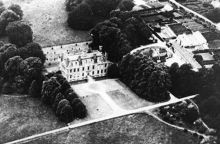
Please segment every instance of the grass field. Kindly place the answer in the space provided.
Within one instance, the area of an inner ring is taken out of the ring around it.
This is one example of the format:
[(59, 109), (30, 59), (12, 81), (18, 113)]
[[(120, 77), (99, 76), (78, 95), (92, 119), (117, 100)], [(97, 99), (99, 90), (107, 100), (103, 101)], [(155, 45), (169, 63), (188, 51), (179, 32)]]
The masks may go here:
[(18, 97), (0, 95), (0, 130), (1, 128), (0, 135), (0, 143), (2, 143), (18, 139), (29, 136), (35, 134), (40, 133), (57, 128), (63, 127), (64, 125), (65, 124), (59, 122), (57, 118), (55, 117), (54, 113), (51, 109), (40, 102), (40, 100), (28, 97)]
[(145, 114), (138, 114), (134, 115), (126, 116), (119, 118), (113, 119), (90, 125), (79, 128), (74, 129), (67, 133), (59, 135), (55, 135), (41, 138), (41, 139), (30, 142), (30, 144), (37, 144), (41, 143), (48, 144), (88, 144), (198, 144), (199, 142), (197, 138), (195, 138), (191, 135), (181, 132), (163, 124), (156, 120), (150, 116)]
[[(34, 34), (34, 41), (40, 43), (43, 47), (47, 46), (54, 45), (64, 44), (89, 40), (89, 36), (88, 31), (81, 31), (73, 30), (68, 27), (66, 23), (67, 18), (67, 14), (65, 10), (65, 6), (64, 4), (65, 0), (2, 0), (5, 4), (7, 6), (13, 3), (19, 4), (24, 12), (24, 20), (28, 21), (30, 24), (33, 30)], [(6, 38), (0, 38), (0, 40), (8, 41), (7, 40)]]

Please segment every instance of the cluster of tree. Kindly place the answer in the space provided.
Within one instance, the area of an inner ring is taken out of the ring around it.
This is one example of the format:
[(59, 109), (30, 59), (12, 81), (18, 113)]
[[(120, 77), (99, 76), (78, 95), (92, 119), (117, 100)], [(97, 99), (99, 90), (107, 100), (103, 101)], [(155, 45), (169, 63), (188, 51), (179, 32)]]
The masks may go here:
[(72, 121), (77, 118), (82, 118), (86, 117), (87, 113), (86, 107), (82, 102), (74, 91), (71, 87), (67, 80), (64, 78), (60, 72), (55, 72), (57, 73), (49, 73), (46, 77), (44, 82), (43, 83), (41, 94), (41, 98), (42, 102), (51, 106), (55, 112), (57, 117), (62, 121), (67, 123)]
[(95, 26), (97, 23), (109, 18), (111, 10), (119, 9), (122, 11), (131, 11), (134, 5), (133, 0), (66, 0), (66, 9), (69, 13), (68, 14), (68, 18), (67, 22), (70, 27), (74, 29), (83, 30), (88, 30)]
[(142, 50), (140, 51), (135, 52), (132, 54), (128, 54), (124, 56), (119, 66), (119, 69), (122, 81), (129, 87), (139, 96), (143, 98), (152, 102), (159, 102), (169, 100), (169, 95), (168, 91), (171, 85), (171, 81), (166, 67), (163, 65), (156, 63), (151, 59), (150, 54), (146, 53), (146, 50)]
[(131, 12), (112, 11), (111, 14), (111, 18), (103, 22), (97, 24), (91, 31), (91, 33), (93, 40), (91, 44), (92, 49), (98, 49), (102, 46), (102, 52), (107, 53), (108, 55), (108, 59), (113, 62), (119, 62), (122, 58), (122, 57), (128, 53), (133, 49), (140, 46), (141, 45), (152, 43), (152, 39), (151, 41), (150, 38), (152, 34), (150, 30), (146, 25), (142, 19), (137, 15), (134, 16)]
[(200, 114), (198, 109), (197, 108), (194, 103), (193, 103), (189, 100), (181, 102), (178, 103), (163, 107), (160, 108), (160, 113), (163, 119), (168, 122), (170, 123), (181, 124), (186, 124), (190, 126), (194, 125), (194, 121), (195, 122), (200, 118)]
[(219, 23), (220, 21), (220, 8), (216, 8), (212, 10), (211, 10), (207, 13), (205, 15), (207, 18), (216, 23)]
[(35, 80), (39, 86), (42, 82), (42, 75), (43, 65), (45, 61), (45, 55), (44, 55), (40, 45), (32, 42), (33, 43), (29, 43), (23, 47), (18, 48), (13, 44), (5, 44), (1, 43), (0, 48), (0, 76), (2, 80), (2, 93), (7, 93), (7, 94), (16, 92), (21, 94), (28, 93), (29, 88), (33, 80), (34, 81)]
[(28, 43), (32, 42), (33, 36), (32, 38), (33, 33), (31, 28), (26, 22), (22, 21), (23, 16), (23, 12), (20, 6), (16, 4), (12, 4), (7, 8), (4, 7), (3, 3), (0, 3), (0, 36), (2, 36), (7, 35), (9, 39), (10, 43), (14, 44), (18, 47), (20, 47), (24, 46)]
[[(193, 94), (199, 94), (199, 97), (194, 101), (198, 104), (200, 111), (201, 115), (204, 121), (211, 127), (217, 129), (217, 134), (219, 138), (220, 136), (220, 116), (219, 112), (220, 104), (220, 88), (219, 90), (220, 84), (220, 64), (218, 63), (214, 64), (214, 66), (210, 69), (203, 68), (201, 69), (197, 72), (193, 71), (190, 65), (183, 65), (179, 67), (178, 64), (175, 63), (170, 67), (169, 72), (171, 76), (172, 86), (170, 90), (173, 94), (179, 97), (182, 97)], [(220, 141), (216, 142), (219, 143)]]

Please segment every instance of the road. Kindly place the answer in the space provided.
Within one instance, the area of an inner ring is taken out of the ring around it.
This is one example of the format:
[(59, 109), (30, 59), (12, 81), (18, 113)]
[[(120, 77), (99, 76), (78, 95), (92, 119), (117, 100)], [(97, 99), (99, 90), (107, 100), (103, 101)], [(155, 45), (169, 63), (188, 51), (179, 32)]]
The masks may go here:
[(199, 14), (196, 12), (186, 7), (179, 3), (174, 0), (169, 0), (169, 1), (177, 6), (182, 8), (186, 11), (191, 13), (204, 20), (207, 22), (208, 22), (216, 28), (219, 29), (219, 26), (218, 28), (217, 24), (214, 23), (205, 17), (200, 14)]
[(149, 106), (144, 107), (132, 110), (123, 111), (119, 111), (111, 115), (105, 117), (92, 120), (86, 121), (81, 123), (69, 125), (65, 127), (57, 129), (50, 131), (45, 132), (40, 134), (38, 134), (24, 138), (10, 142), (6, 143), (7, 144), (21, 144), (33, 141), (34, 140), (38, 139), (42, 137), (51, 135), (63, 133), (68, 132), (72, 129), (96, 123), (103, 121), (120, 117), (133, 114), (140, 113), (145, 113), (145, 112), (150, 110), (153, 109), (168, 105), (183, 101), (189, 99), (191, 99), (197, 96), (198, 95), (193, 95), (183, 98), (179, 99), (175, 98), (171, 98), (169, 101), (156, 104)]

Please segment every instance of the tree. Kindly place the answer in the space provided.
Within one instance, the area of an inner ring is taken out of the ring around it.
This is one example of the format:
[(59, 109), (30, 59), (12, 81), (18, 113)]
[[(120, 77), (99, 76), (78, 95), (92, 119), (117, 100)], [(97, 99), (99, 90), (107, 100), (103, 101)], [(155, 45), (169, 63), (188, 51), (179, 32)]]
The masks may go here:
[(12, 79), (17, 75), (20, 73), (20, 64), (22, 60), (23, 62), (23, 59), (19, 56), (15, 56), (13, 57), (8, 59), (5, 64), (5, 68), (4, 68), (6, 72), (7, 76), (7, 77)]
[(52, 105), (51, 101), (52, 95), (53, 92), (55, 88), (60, 86), (60, 85), (57, 81), (55, 77), (53, 77), (48, 80), (43, 82), (41, 94), (42, 96), (41, 98), (42, 102), (46, 103), (44, 104)]
[(30, 85), (33, 80), (40, 80), (42, 79), (42, 75), (43, 65), (40, 58), (36, 57), (30, 57), (24, 60), (20, 63), (20, 71), (24, 76), (26, 80), (26, 90), (28, 90)]
[(14, 84), (11, 82), (5, 82), (3, 85), (2, 89), (2, 93), (5, 94), (11, 94), (15, 92), (16, 90)]
[(86, 0), (86, 3), (88, 3), (92, 10), (95, 15), (101, 17), (108, 18), (110, 14), (111, 11), (116, 9), (117, 8), (119, 3), (122, 0), (110, 0), (112, 1), (106, 0)]
[(59, 103), (61, 100), (65, 99), (64, 95), (60, 93), (58, 93), (55, 98), (54, 102), (52, 106), (53, 110), (56, 111)]
[(44, 63), (46, 59), (46, 57), (42, 50), (42, 48), (38, 43), (32, 42), (27, 44), (23, 47), (20, 47), (18, 50), (19, 55), (24, 59), (31, 57), (37, 57), (41, 59), (42, 64), (44, 64)]
[(0, 74), (3, 75), (5, 74), (5, 62), (10, 58), (17, 55), (17, 48), (14, 46), (16, 45), (6, 44), (0, 48)]
[(26, 92), (26, 81), (25, 77), (21, 75), (16, 75), (18, 76), (15, 76), (14, 80), (15, 82), (14, 83), (16, 88), (15, 92), (16, 92), (20, 94), (25, 94)]
[(140, 17), (132, 15), (131, 13), (127, 12), (122, 12), (114, 11), (116, 12), (111, 12), (111, 18), (103, 22), (99, 23), (91, 30), (91, 34), (93, 39), (91, 45), (92, 49), (96, 50), (99, 49), (99, 46), (102, 46), (102, 52), (107, 53), (108, 55), (108, 60), (112, 61), (113, 62), (119, 62), (122, 58), (125, 55), (135, 48), (140, 46), (141, 45), (152, 43), (151, 39), (150, 38), (152, 34), (150, 30), (143, 21)]
[(112, 64), (108, 67), (107, 72), (107, 76), (110, 78), (119, 78), (120, 76), (119, 69), (117, 65), (118, 64)]
[(14, 12), (11, 10), (5, 10), (3, 9), (5, 8), (0, 8), (5, 11), (2, 12), (0, 16), (0, 36), (1, 36), (5, 34), (5, 30), (8, 24), (8, 23), (19, 20), (19, 16)]
[(59, 101), (58, 106), (56, 111), (56, 115), (59, 117), (63, 108), (68, 105), (70, 105), (70, 102), (66, 99), (61, 99), (63, 100)]
[(175, 73), (170, 73), (172, 82), (173, 84), (171, 90), (171, 91), (175, 96), (179, 97), (183, 97), (194, 94), (198, 93), (199, 80), (199, 76), (196, 72), (192, 70), (192, 66), (189, 64), (182, 64)]
[(72, 122), (74, 117), (73, 116), (73, 110), (71, 106), (69, 105), (65, 105), (61, 110), (61, 111), (59, 115), (59, 119), (64, 122), (67, 123)]
[(20, 6), (17, 4), (11, 4), (8, 8), (8, 9), (13, 11), (19, 16), (20, 20), (22, 19), (23, 15), (23, 11), (22, 11)]
[(13, 11), (9, 9), (8, 9), (4, 11), (3, 11), (0, 16), (0, 19), (5, 20), (8, 22), (6, 23), (13, 22), (19, 20), (19, 16)]
[(0, 95), (2, 93), (2, 89), (4, 82), (4, 78), (2, 77), (0, 77)]
[(41, 94), (42, 82), (41, 83), (37, 81), (40, 81), (38, 80), (33, 80), (29, 88), (29, 92), (28, 92), (31, 97), (41, 97)]
[(149, 95), (149, 99), (152, 101), (157, 102), (168, 100), (169, 100), (170, 96), (169, 98), (168, 90), (171, 86), (171, 82), (169, 74), (167, 72), (159, 70), (157, 70), (153, 72), (152, 71), (151, 75), (148, 80), (149, 81), (148, 83), (148, 87), (147, 87)]
[(71, 106), (73, 110), (73, 116), (76, 118), (85, 118), (87, 116), (87, 112), (86, 107), (81, 101), (80, 99), (76, 98), (77, 99), (73, 99), (71, 102)]
[(70, 92), (70, 94), (69, 92), (67, 96), (66, 94), (66, 99), (70, 101), (74, 100), (74, 99), (78, 98), (78, 95), (74, 92)]
[(1, 14), (1, 13), (5, 11), (7, 9), (2, 5), (0, 5), (0, 16)]
[(124, 56), (120, 64), (119, 65), (119, 69), (122, 81), (129, 87), (139, 96), (150, 101), (154, 102), (158, 102), (168, 100), (169, 96), (167, 92), (171, 84), (170, 79), (170, 77), (165, 66), (155, 63), (151, 58), (148, 53), (149, 52), (148, 48), (143, 50), (137, 51), (132, 54), (128, 54)]
[(26, 45), (28, 43), (32, 42), (33, 38), (33, 32), (30, 26), (24, 22), (22, 21), (17, 21), (13, 22), (9, 23), (10, 24), (6, 27), (6, 31), (9, 38), (9, 41), (19, 47)]
[(67, 22), (70, 27), (74, 29), (83, 30), (87, 30), (91, 29), (94, 25), (93, 20), (93, 13), (89, 5), (85, 3), (83, 3), (79, 5), (72, 11), (68, 14), (68, 18)]
[(131, 11), (132, 9), (135, 5), (133, 2), (133, 0), (122, 0), (119, 5), (120, 6), (118, 6), (121, 11)]

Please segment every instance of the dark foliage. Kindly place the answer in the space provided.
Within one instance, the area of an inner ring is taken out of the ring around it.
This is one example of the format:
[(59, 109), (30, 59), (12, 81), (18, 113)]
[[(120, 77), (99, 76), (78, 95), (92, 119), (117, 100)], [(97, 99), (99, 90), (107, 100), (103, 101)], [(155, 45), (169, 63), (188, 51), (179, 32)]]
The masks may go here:
[(80, 99), (76, 98), (75, 100), (74, 98), (71, 102), (71, 105), (74, 113), (74, 117), (77, 118), (85, 118), (87, 115), (87, 111), (85, 106)]
[[(208, 125), (209, 126), (217, 130), (216, 136), (220, 137), (220, 126), (219, 128), (220, 123), (219, 119), (220, 115), (219, 116), (220, 100), (220, 88), (219, 90), (220, 84), (220, 64), (216, 63), (211, 69), (201, 68), (198, 72), (192, 71), (190, 66), (189, 65), (185, 65), (180, 67), (176, 64), (173, 64), (169, 70), (173, 84), (172, 85), (171, 92), (175, 94), (176, 94), (176, 96), (182, 97), (193, 94), (199, 94), (199, 97), (196, 98), (196, 103), (198, 104), (200, 111), (200, 113), (203, 119)], [(195, 114), (196, 113), (191, 112), (190, 111), (192, 119)], [(186, 118), (186, 120), (189, 119), (190, 121), (190, 118)], [(218, 140), (217, 144), (218, 142), (219, 144), (219, 138)]]
[[(51, 106), (60, 120), (67, 123), (72, 121), (76, 118), (83, 118), (86, 116), (87, 112), (85, 105), (84, 105), (78, 97), (78, 96), (71, 87), (67, 80), (61, 75), (59, 71), (57, 72), (49, 73), (46, 77), (43, 83), (42, 90), (42, 102), (43, 102)], [(75, 99), (79, 99), (78, 100), (77, 103), (72, 103)]]
[(5, 71), (5, 78), (8, 79), (12, 79), (19, 74), (20, 74), (20, 63), (24, 60), (19, 56), (15, 56), (13, 57), (8, 59), (5, 63), (5, 69), (4, 67)]
[(128, 11), (132, 10), (135, 5), (134, 6), (133, 0), (122, 0), (119, 4), (119, 6), (118, 6), (121, 11)]
[(64, 122), (67, 123), (72, 122), (74, 117), (73, 116), (73, 110), (71, 106), (69, 105), (65, 105), (61, 110), (61, 111), (59, 115), (59, 119)]
[(59, 103), (62, 99), (65, 99), (64, 95), (60, 93), (58, 93), (55, 97), (55, 99), (52, 107), (54, 111), (56, 111)]
[(117, 65), (118, 64), (113, 64), (109, 66), (107, 70), (107, 76), (110, 78), (119, 78), (120, 76), (119, 69)]
[(9, 23), (9, 24), (6, 29), (7, 34), (9, 38), (9, 41), (14, 44), (18, 46), (19, 47), (24, 46), (28, 43), (32, 42), (33, 38), (33, 32), (30, 26), (26, 23), (22, 21), (17, 21), (13, 22)]
[(11, 94), (16, 91), (15, 86), (15, 84), (11, 82), (5, 82), (2, 87), (2, 93), (7, 94)]
[(42, 80), (33, 80), (29, 88), (29, 95), (32, 97), (41, 97), (42, 82)]
[(56, 111), (56, 115), (59, 117), (62, 110), (65, 106), (70, 105), (70, 102), (66, 99), (62, 99), (58, 104), (57, 110)]
[(24, 59), (28, 58), (29, 57), (36, 57), (40, 58), (43, 64), (44, 64), (45, 60), (46, 60), (46, 56), (44, 54), (42, 50), (42, 48), (38, 43), (32, 42), (30, 43), (29, 43), (23, 47), (19, 48), (18, 51), (19, 55)]
[(169, 72), (171, 76), (172, 85), (171, 89), (170, 89), (173, 94), (177, 97), (181, 97), (188, 96), (193, 94), (198, 93), (198, 87), (197, 87), (199, 84), (199, 78), (197, 74), (193, 69), (192, 71), (192, 66), (188, 64), (183, 64), (183, 65), (179, 67), (178, 65), (174, 63), (171, 67), (170, 66)]
[(21, 20), (23, 16), (23, 12), (21, 8), (18, 4), (11, 4), (8, 8), (8, 9), (13, 11), (18, 15)]
[(67, 22), (70, 27), (74, 29), (84, 30), (88, 30), (95, 26), (97, 23), (109, 18), (110, 14), (111, 11), (116, 9), (118, 8), (123, 11), (129, 11), (133, 8), (134, 4), (132, 0), (66, 0), (66, 10), (69, 11), (68, 18)]
[(53, 98), (52, 94), (55, 88), (60, 86), (59, 82), (57, 81), (55, 77), (53, 77), (48, 80), (43, 82), (42, 90), (41, 95), (42, 95), (41, 99), (43, 103), (44, 101), (44, 103), (49, 105), (53, 104), (51, 102), (52, 96)]
[(169, 99), (168, 89), (171, 86), (170, 77), (167, 71), (167, 68), (162, 65), (156, 63), (146, 54), (146, 50), (142, 50), (144, 51), (138, 51), (132, 54), (129, 54), (124, 57), (121, 62), (119, 66), (120, 74), (123, 82), (128, 86), (139, 96), (147, 100), (154, 102), (159, 102), (164, 101)]
[(110, 19), (103, 22), (97, 24), (91, 31), (92, 36), (93, 40), (90, 46), (94, 49), (99, 49), (99, 46), (102, 46), (102, 52), (106, 52), (108, 55), (108, 59), (113, 62), (119, 62), (125, 54), (129, 53), (132, 49), (139, 47), (141, 45), (152, 43), (151, 39), (150, 38), (152, 34), (150, 31), (149, 27), (145, 25), (145, 23), (137, 16), (133, 16), (131, 13), (127, 12), (113, 11), (115, 12), (111, 12), (111, 17)]
[(3, 36), (5, 34), (5, 30), (8, 24), (11, 22), (17, 21), (22, 19), (22, 16), (19, 16), (23, 13), (22, 10), (21, 10), (19, 5), (15, 5), (13, 4), (7, 9), (5, 8), (3, 4), (1, 5), (0, 6), (0, 36)]
[(84, 30), (88, 30), (95, 26), (94, 21), (94, 17), (91, 9), (88, 4), (83, 3), (79, 5), (70, 12), (69, 11), (68, 18), (67, 22), (70, 27), (74, 29)]

